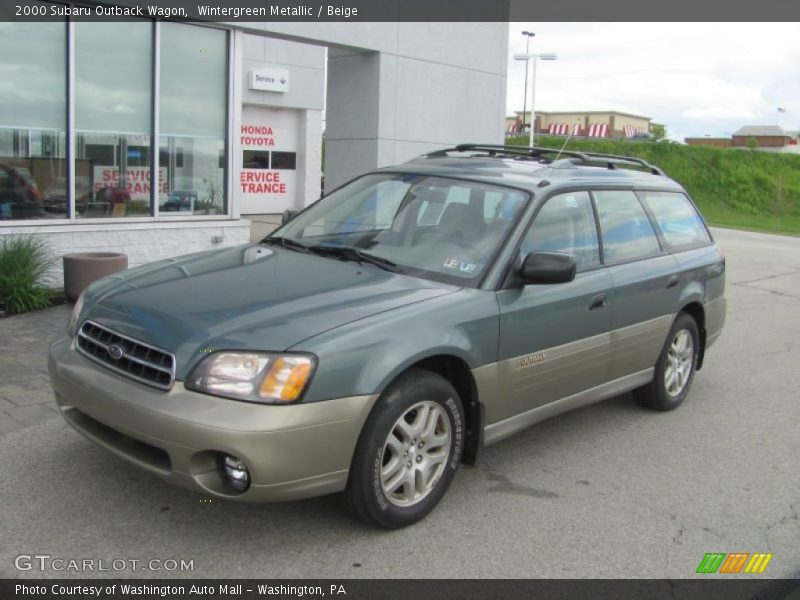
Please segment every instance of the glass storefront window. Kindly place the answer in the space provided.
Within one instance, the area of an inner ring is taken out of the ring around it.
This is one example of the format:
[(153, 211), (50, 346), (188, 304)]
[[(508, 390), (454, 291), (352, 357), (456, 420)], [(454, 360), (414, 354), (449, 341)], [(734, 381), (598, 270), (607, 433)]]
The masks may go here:
[[(213, 28), (168, 22), (141, 21), (100, 22), (75, 21), (70, 30), (66, 22), (0, 22), (0, 220), (148, 217), (155, 215), (154, 197), (163, 216), (227, 215), (226, 180), (228, 69), (228, 31)], [(160, 75), (160, 97), (154, 98), (153, 81), (156, 61)], [(154, 59), (154, 34), (160, 31), (160, 54)], [(69, 105), (73, 111), (73, 130), (67, 130)], [(74, 179), (69, 183), (68, 152), (74, 168)], [(71, 85), (67, 85), (69, 63), (74, 65)], [(153, 123), (156, 101), (160, 117), (158, 123)], [(69, 103), (67, 98), (70, 87), (75, 92)], [(69, 31), (73, 31), (74, 39), (68, 43)], [(151, 138), (155, 127), (158, 139)]]
[(5, 22), (0, 24), (0, 135), (0, 220), (64, 218), (68, 216), (66, 181), (67, 174), (66, 161), (66, 22)]
[(202, 214), (225, 214), (227, 210), (225, 188), (225, 138), (227, 127), (227, 74), (228, 56), (226, 32), (210, 28), (166, 22), (161, 25), (159, 124), (160, 129), (159, 150), (159, 211), (164, 216), (181, 213)]
[(84, 218), (133, 217), (149, 216), (152, 212), (151, 201), (152, 53), (153, 24), (148, 21), (135, 22), (76, 22), (75, 27), (75, 203), (76, 216)]

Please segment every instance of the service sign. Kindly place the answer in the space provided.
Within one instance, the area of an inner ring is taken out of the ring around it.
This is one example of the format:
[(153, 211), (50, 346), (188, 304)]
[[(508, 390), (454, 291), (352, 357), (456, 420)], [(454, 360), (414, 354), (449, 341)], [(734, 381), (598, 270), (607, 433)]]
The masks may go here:
[(284, 93), (289, 91), (289, 73), (288, 69), (272, 68), (254, 69), (250, 72), (250, 89), (255, 90)]
[(301, 111), (245, 105), (242, 111), (242, 120), (239, 128), (236, 145), (241, 153), (241, 169), (234, 180), (233, 193), (241, 214), (277, 214), (288, 208), (295, 208), (302, 199), (298, 198), (298, 169), (303, 168), (298, 149), (298, 140), (301, 130)]
[[(142, 201), (149, 201), (151, 186), (151, 171), (149, 167), (127, 167), (125, 175), (125, 187), (129, 192), (131, 200)], [(122, 180), (120, 168), (115, 166), (104, 166), (96, 165), (93, 169), (93, 192), (97, 193), (101, 188), (118, 188), (122, 186)], [(169, 193), (166, 167), (159, 167), (159, 194), (165, 194)]]

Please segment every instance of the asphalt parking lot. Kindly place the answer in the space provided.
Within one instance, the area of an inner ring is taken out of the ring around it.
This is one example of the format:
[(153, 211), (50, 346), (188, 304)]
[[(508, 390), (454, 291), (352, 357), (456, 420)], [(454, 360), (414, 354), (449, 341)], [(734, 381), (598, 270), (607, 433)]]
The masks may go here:
[[(710, 350), (687, 401), (674, 413), (653, 413), (641, 408), (627, 395), (547, 421), (483, 452), (476, 467), (462, 468), (441, 506), (422, 523), (402, 531), (374, 531), (348, 519), (335, 496), (281, 505), (244, 505), (215, 501), (167, 485), (86, 441), (56, 417), (0, 435), (0, 577), (124, 576), (298, 577), (507, 577), (690, 578), (706, 552), (773, 552), (766, 577), (800, 576), (800, 300), (800, 239), (726, 230), (714, 230), (728, 264), (728, 321), (720, 341)], [(193, 559), (194, 571), (65, 572), (15, 569), (14, 560), (20, 554), (44, 554), (64, 559)], [(11, 349), (5, 347), (0, 357), (4, 364)]]

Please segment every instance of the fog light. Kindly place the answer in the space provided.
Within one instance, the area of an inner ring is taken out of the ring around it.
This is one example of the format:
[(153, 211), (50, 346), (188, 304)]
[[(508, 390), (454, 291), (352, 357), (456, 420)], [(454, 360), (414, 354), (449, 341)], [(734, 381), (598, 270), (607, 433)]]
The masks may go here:
[(222, 470), (226, 481), (235, 491), (245, 491), (250, 486), (250, 475), (246, 465), (239, 459), (233, 456), (227, 455), (223, 455), (222, 466)]

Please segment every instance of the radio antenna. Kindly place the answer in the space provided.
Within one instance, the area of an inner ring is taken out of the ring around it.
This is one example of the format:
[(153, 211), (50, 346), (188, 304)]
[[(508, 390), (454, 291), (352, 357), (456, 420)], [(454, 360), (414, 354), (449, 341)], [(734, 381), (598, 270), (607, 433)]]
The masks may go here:
[(543, 179), (543, 182), (547, 180), (553, 169), (553, 164), (557, 161), (575, 132), (579, 127), (579, 121), (577, 121), (575, 125), (571, 128), (566, 139), (551, 163), (548, 171)]

